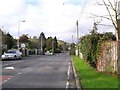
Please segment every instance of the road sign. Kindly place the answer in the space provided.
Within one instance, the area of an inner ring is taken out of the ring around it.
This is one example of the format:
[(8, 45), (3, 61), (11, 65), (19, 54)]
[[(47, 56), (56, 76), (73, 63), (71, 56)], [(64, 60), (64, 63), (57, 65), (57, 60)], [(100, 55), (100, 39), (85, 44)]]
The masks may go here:
[(21, 45), (21, 48), (25, 48), (26, 46), (23, 42)]

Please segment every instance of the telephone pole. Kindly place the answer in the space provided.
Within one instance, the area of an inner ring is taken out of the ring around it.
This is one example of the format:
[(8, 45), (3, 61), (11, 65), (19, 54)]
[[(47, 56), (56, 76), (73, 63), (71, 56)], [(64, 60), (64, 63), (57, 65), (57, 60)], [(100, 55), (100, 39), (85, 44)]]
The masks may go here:
[(73, 34), (72, 36), (72, 44), (73, 42)]
[(79, 35), (78, 24), (78, 20), (76, 21), (77, 31), (77, 52), (78, 50), (77, 54), (78, 52), (78, 58), (79, 56)]

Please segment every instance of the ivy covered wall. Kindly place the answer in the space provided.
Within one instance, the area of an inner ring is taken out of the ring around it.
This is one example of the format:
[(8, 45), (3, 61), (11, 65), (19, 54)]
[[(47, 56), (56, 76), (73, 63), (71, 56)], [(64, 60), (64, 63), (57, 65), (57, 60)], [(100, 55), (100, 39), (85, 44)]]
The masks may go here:
[(98, 58), (97, 59), (97, 70), (103, 72), (107, 72), (116, 73), (117, 71), (117, 42), (115, 41), (105, 41), (107, 42), (103, 42), (100, 47), (100, 54)]
[[(104, 58), (105, 57), (107, 56), (108, 57), (103, 59), (105, 60), (103, 61), (106, 61), (107, 63), (108, 59), (110, 60), (109, 54), (110, 56), (111, 54), (104, 51), (104, 50), (108, 49), (107, 47), (103, 46), (103, 43), (105, 43), (109, 41), (112, 42), (112, 41), (116, 41), (116, 39), (115, 35), (110, 32), (106, 32), (108, 33), (101, 33), (103, 34), (97, 33), (92, 33), (88, 35), (84, 36), (80, 39), (80, 50), (83, 55), (84, 60), (87, 62), (93, 67), (101, 71), (102, 70), (98, 69), (98, 63), (99, 61), (97, 60), (101, 60), (103, 57), (101, 56), (104, 52), (104, 56), (105, 54)], [(110, 46), (111, 44), (110, 45), (108, 44), (105, 46)], [(104, 62), (102, 62), (100, 63), (104, 64)], [(108, 65), (106, 66), (110, 67)], [(111, 68), (107, 68), (109, 69)]]

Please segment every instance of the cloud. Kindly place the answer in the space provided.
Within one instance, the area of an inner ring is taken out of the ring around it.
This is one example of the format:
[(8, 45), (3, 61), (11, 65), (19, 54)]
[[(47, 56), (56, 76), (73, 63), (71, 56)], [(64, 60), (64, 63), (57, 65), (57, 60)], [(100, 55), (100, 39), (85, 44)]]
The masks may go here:
[[(35, 6), (29, 5), (27, 8), (26, 18), (24, 19), (26, 19), (26, 23), (24, 25), (24, 29), (28, 30), (32, 28), (37, 30), (37, 33), (40, 33), (41, 31), (47, 33), (45, 34), (54, 33), (51, 35), (57, 36), (57, 35), (65, 33), (66, 32), (64, 31), (68, 31), (66, 33), (68, 33), (68, 32), (73, 26), (74, 24), (75, 26), (75, 23), (80, 13), (80, 8), (82, 7), (78, 6), (76, 6), (69, 4), (71, 5), (65, 4), (67, 5), (63, 5), (63, 0), (50, 0), (52, 1), (48, 0), (41, 0), (40, 5), (41, 6)], [(66, 38), (68, 37), (63, 37)], [(32, 27), (29, 27), (30, 26)]]
[(0, 17), (10, 16), (21, 13), (24, 7), (24, 1), (22, 0), (0, 0), (0, 10), (1, 14), (0, 12)]
[[(20, 22), (20, 35), (24, 34), (29, 34), (29, 36), (34, 36), (34, 35), (38, 37), (41, 32), (44, 32), (46, 36), (46, 37), (51, 36), (57, 36), (57, 38), (67, 41), (72, 41), (72, 35), (74, 35), (74, 40), (76, 37), (76, 21), (79, 20), (79, 32), (80, 36), (89, 33), (89, 32), (93, 25), (94, 19), (89, 17), (92, 15), (89, 13), (101, 14), (106, 14), (106, 10), (100, 7), (93, 5), (94, 2), (95, 4), (95, 0), (90, 1), (88, 0), (85, 1), (85, 0), (62, 0), (0, 0), (0, 27), (4, 25), (4, 29), (8, 32), (10, 32), (13, 36), (17, 37), (18, 29), (18, 21), (20, 20), (24, 20), (27, 22)], [(101, 12), (102, 10), (102, 13)]]

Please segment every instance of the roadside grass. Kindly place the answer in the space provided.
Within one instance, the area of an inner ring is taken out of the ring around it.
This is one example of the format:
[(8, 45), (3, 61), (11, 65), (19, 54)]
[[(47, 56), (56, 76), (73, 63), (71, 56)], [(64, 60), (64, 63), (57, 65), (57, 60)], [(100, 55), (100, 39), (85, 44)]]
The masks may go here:
[(85, 61), (75, 56), (72, 56), (73, 61), (78, 77), (80, 82), (83, 89), (86, 88), (94, 88), (92, 89), (99, 88), (109, 88), (109, 90), (114, 89), (118, 89), (118, 77), (114, 75), (109, 75), (102, 73), (99, 72), (92, 68), (91, 68), (89, 64), (85, 63)]

